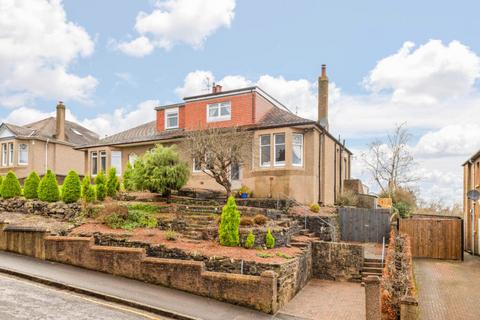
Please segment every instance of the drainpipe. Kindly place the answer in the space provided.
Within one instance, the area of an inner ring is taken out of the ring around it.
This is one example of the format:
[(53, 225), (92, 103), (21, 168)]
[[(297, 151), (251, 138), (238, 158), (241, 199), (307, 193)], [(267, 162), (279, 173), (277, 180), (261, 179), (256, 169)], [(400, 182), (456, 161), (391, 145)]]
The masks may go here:
[(48, 148), (49, 138), (47, 138), (45, 146), (45, 175), (48, 169)]

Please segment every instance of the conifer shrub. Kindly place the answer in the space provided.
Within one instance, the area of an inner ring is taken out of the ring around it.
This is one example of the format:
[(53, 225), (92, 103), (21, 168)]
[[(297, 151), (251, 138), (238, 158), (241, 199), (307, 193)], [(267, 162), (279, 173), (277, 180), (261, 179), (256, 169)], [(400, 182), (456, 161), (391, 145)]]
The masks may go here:
[(120, 184), (119, 180), (116, 174), (116, 169), (117, 168), (113, 167), (109, 169), (108, 176), (106, 187), (108, 196), (113, 197), (115, 196), (119, 188)]
[(78, 175), (75, 171), (71, 170), (68, 174), (64, 181), (62, 189), (62, 193), (63, 201), (66, 203), (72, 203), (76, 202), (80, 199), (81, 195), (81, 184), (80, 179)]
[(127, 164), (127, 167), (123, 175), (123, 184), (126, 191), (134, 191), (135, 188), (134, 183), (132, 177), (133, 169), (129, 161)]
[(20, 184), (15, 174), (11, 171), (9, 171), (6, 176), (3, 180), (1, 185), (0, 192), (1, 196), (5, 199), (8, 199), (21, 196), (22, 191), (21, 188)]
[(265, 244), (268, 249), (271, 249), (275, 247), (275, 239), (270, 230), (269, 228), (265, 237)]
[(221, 217), (221, 221), (219, 227), (219, 236), (220, 244), (224, 246), (237, 246), (239, 243), (239, 231), (240, 217), (240, 213), (237, 209), (237, 206), (234, 197), (230, 196), (228, 199), (227, 204), (223, 207)]
[(90, 203), (94, 202), (96, 198), (96, 194), (94, 186), (90, 183), (91, 178), (89, 176), (85, 176), (82, 181), (81, 187), (82, 193), (81, 191), (82, 196), (82, 200), (86, 203)]
[(249, 249), (253, 248), (253, 247), (255, 243), (255, 236), (252, 231), (250, 231), (244, 244), (245, 248)]
[(94, 180), (96, 189), (96, 196), (97, 200), (102, 201), (104, 201), (107, 195), (107, 179), (102, 169), (97, 175)]
[(3, 176), (0, 176), (0, 198), (1, 196), (1, 188), (4, 178)]
[(37, 173), (34, 171), (30, 173), (30, 174), (27, 178), (24, 183), (24, 194), (25, 198), (30, 199), (38, 199), (38, 187), (40, 182), (40, 178)]
[(60, 200), (60, 194), (57, 180), (55, 174), (51, 170), (47, 170), (47, 172), (41, 180), (39, 184), (38, 191), (38, 196), (39, 200), (49, 202), (55, 202)]

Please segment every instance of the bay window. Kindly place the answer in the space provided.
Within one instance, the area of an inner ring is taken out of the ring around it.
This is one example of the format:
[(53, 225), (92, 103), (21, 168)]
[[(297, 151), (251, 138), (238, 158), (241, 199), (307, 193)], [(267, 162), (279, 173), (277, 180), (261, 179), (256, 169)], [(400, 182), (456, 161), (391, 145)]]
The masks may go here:
[(292, 134), (292, 165), (295, 166), (302, 166), (303, 164), (303, 134), (299, 134), (296, 133)]
[(92, 152), (91, 155), (91, 172), (93, 176), (97, 175), (98, 171), (98, 156), (97, 152)]
[(107, 155), (106, 151), (101, 151), (100, 154), (100, 170), (104, 172), (106, 172), (107, 159)]
[(261, 135), (260, 138), (260, 166), (263, 167), (268, 167), (270, 166), (271, 158), (271, 148), (270, 135)]
[(8, 144), (4, 143), (2, 145), (2, 166), (7, 166), (7, 155), (8, 157), (7, 150), (7, 145)]
[(11, 167), (14, 163), (14, 145), (13, 143), (9, 143), (9, 163), (8, 163)]
[(171, 129), (178, 128), (179, 126), (179, 109), (177, 108), (173, 108), (169, 109), (166, 109), (165, 112), (165, 128), (167, 129)]
[(23, 165), (29, 164), (28, 163), (28, 145), (23, 143), (18, 145), (20, 146), (19, 147), (18, 164)]
[(117, 168), (116, 169), (116, 173), (119, 177), (122, 173), (122, 167), (121, 163), (122, 153), (121, 151), (112, 151), (111, 154), (111, 167)]
[(274, 166), (284, 166), (285, 164), (285, 135), (284, 133), (280, 133), (278, 134), (274, 134)]

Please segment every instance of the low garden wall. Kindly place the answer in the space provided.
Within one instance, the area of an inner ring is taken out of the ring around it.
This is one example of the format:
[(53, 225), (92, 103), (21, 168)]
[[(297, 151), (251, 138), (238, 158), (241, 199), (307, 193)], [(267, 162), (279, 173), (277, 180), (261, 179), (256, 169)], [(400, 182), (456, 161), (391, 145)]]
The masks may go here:
[[(297, 284), (303, 282), (299, 278), (286, 275), (285, 288), (279, 291), (277, 285), (278, 281), (276, 271), (264, 271), (257, 276), (208, 271), (203, 261), (184, 260), (147, 257), (144, 248), (134, 248), (99, 246), (95, 245), (93, 237), (77, 237), (47, 236), (45, 230), (20, 227), (13, 227), (3, 224), (0, 227), (0, 250), (10, 251), (52, 261), (68, 264), (161, 285), (209, 297), (230, 303), (242, 305), (268, 313), (274, 313), (279, 307), (278, 301), (285, 302), (295, 295)], [(279, 293), (286, 297), (280, 299), (276, 298)], [(294, 269), (292, 265), (286, 269)], [(309, 262), (299, 263), (303, 265)]]
[(80, 203), (75, 203), (67, 204), (63, 202), (56, 202), (50, 203), (37, 200), (30, 200), (22, 198), (13, 198), (9, 199), (0, 199), (0, 211), (11, 212), (15, 212), (29, 214), (33, 214), (52, 217), (63, 220), (70, 220), (80, 213), (82, 209)]
[(362, 277), (361, 272), (363, 267), (364, 259), (364, 247), (360, 244), (345, 243), (318, 241), (312, 243), (313, 276), (320, 278), (331, 280), (344, 280), (356, 282), (360, 282)]

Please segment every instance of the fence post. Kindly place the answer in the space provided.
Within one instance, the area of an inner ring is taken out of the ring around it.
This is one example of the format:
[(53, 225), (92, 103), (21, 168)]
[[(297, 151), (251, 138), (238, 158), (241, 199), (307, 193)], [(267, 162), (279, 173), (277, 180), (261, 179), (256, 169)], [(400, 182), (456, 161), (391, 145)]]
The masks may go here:
[(410, 296), (410, 297), (403, 297), (400, 303), (400, 320), (417, 320), (418, 318), (418, 302), (415, 298)]
[(366, 316), (366, 320), (381, 320), (381, 308), (380, 285), (380, 278), (377, 276), (368, 276), (365, 280), (365, 298)]

